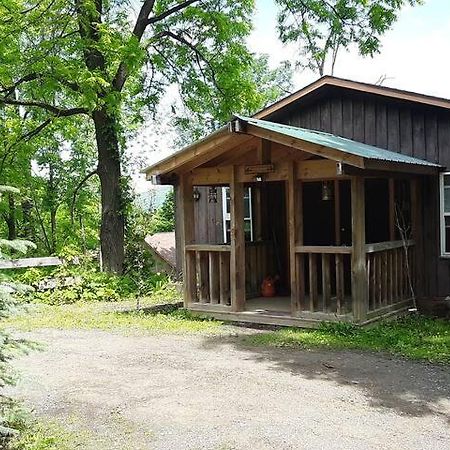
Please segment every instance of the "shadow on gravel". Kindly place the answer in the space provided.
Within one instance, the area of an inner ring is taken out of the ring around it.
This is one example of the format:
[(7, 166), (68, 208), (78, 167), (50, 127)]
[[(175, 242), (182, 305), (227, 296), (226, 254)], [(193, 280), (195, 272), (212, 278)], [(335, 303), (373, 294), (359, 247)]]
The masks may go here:
[(418, 417), (429, 415), (440, 415), (450, 424), (449, 402), (450, 398), (450, 366), (407, 360), (389, 355), (351, 351), (314, 350), (258, 347), (250, 346), (242, 336), (209, 336), (204, 338), (203, 347), (213, 351), (224, 345), (230, 345), (241, 352), (245, 352), (248, 359), (258, 362), (271, 364), (271, 369), (275, 371), (286, 371), (309, 380), (314, 379), (326, 380), (341, 385), (351, 386), (362, 391), (374, 408), (386, 408), (394, 410), (398, 413)]

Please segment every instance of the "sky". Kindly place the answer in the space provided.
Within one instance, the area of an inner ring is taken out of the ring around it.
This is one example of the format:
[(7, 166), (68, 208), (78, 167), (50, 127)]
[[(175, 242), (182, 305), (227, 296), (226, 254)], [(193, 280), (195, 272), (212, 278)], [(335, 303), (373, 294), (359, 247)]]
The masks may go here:
[[(450, 98), (450, 60), (448, 53), (450, 42), (450, 0), (425, 0), (424, 6), (406, 7), (400, 12), (398, 20), (390, 31), (383, 36), (381, 52), (372, 58), (359, 56), (355, 48), (340, 53), (335, 66), (335, 76), (362, 82), (375, 83), (383, 76), (385, 77), (384, 86), (392, 87), (446, 98)], [(256, 0), (256, 10), (254, 18), (254, 29), (247, 42), (250, 49), (257, 53), (268, 53), (270, 64), (274, 67), (284, 60), (294, 60), (296, 55), (296, 47), (292, 45), (285, 47), (277, 38), (276, 21), (277, 8), (273, 0)], [(145, 147), (150, 142), (158, 144), (152, 146), (153, 151), (149, 152), (142, 165), (153, 163), (175, 150), (172, 146), (173, 132), (166, 126), (162, 128), (163, 134), (152, 137), (144, 130), (134, 145)], [(318, 75), (305, 71), (298, 71), (294, 76), (294, 88), (297, 90), (317, 79)], [(134, 181), (137, 192), (150, 189), (149, 183), (144, 181), (143, 176), (136, 176)]]

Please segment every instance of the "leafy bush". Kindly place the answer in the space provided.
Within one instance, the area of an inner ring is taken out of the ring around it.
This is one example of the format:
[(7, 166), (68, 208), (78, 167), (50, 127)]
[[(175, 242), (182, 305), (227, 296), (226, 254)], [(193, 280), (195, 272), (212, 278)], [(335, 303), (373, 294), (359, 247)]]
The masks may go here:
[(35, 290), (22, 296), (25, 301), (45, 303), (51, 305), (72, 304), (79, 301), (89, 302), (98, 301), (108, 301), (112, 302), (127, 299), (131, 299), (141, 296), (151, 295), (165, 288), (170, 281), (166, 275), (158, 273), (150, 273), (146, 271), (140, 273), (135, 271), (121, 276), (100, 272), (93, 263), (84, 263), (78, 266), (72, 265), (64, 265), (50, 271), (34, 268), (25, 271), (18, 276), (19, 280), (32, 286)]
[(167, 194), (167, 195), (161, 207), (157, 209), (151, 218), (150, 228), (149, 231), (151, 235), (158, 232), (169, 232), (175, 230), (175, 201), (174, 192), (172, 191)]

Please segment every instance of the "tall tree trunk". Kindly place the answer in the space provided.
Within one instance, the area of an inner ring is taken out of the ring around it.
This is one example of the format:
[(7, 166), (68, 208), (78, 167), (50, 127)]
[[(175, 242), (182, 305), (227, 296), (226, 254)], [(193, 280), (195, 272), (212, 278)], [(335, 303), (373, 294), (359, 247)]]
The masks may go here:
[(95, 126), (98, 155), (98, 174), (101, 184), (101, 225), (100, 234), (103, 270), (122, 274), (124, 258), (124, 210), (121, 180), (120, 152), (115, 118), (105, 110), (99, 110), (92, 113)]

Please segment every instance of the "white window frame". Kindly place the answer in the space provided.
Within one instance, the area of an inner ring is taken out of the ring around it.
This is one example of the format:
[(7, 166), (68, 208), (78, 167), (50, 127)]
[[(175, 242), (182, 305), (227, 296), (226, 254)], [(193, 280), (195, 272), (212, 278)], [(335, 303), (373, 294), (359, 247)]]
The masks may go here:
[(444, 196), (445, 190), (444, 177), (446, 176), (450, 177), (450, 172), (445, 172), (440, 174), (439, 186), (440, 200), (440, 235), (441, 253), (441, 257), (450, 258), (450, 252), (446, 252), (445, 247), (446, 249), (446, 238), (445, 221), (445, 217), (450, 217), (450, 212), (444, 212)]
[[(225, 244), (227, 241), (227, 221), (231, 221), (231, 216), (230, 211), (227, 210), (227, 192), (229, 192), (230, 187), (222, 187), (222, 206), (223, 228), (223, 238)], [(254, 238), (253, 233), (253, 221), (252, 198), (252, 187), (243, 189), (248, 189), (249, 197), (249, 211), (250, 215), (248, 217), (244, 217), (244, 221), (249, 221), (250, 225), (250, 240), (252, 243)]]

